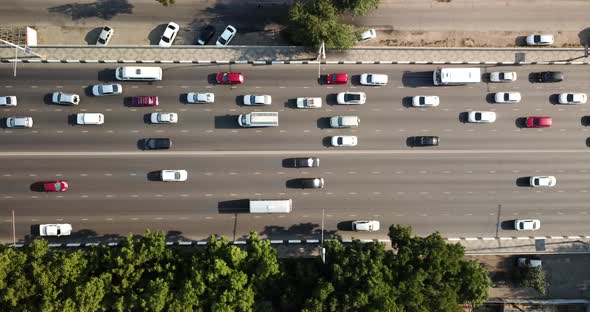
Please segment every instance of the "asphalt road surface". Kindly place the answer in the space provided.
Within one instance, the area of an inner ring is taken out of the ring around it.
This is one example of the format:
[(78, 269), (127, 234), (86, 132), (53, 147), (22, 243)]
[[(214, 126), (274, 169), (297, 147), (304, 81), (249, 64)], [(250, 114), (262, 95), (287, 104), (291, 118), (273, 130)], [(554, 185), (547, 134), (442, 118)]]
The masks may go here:
[[(146, 228), (166, 230), (171, 237), (201, 239), (212, 233), (238, 240), (254, 230), (272, 239), (319, 238), (322, 208), (325, 210), (325, 231), (346, 238), (385, 238), (387, 225), (396, 223), (412, 225), (419, 235), (439, 231), (446, 237), (549, 235), (586, 235), (588, 188), (587, 105), (555, 105), (555, 93), (587, 90), (585, 66), (517, 66), (487, 67), (482, 71), (515, 70), (520, 78), (512, 84), (482, 83), (468, 86), (432, 87), (430, 66), (338, 65), (321, 67), (322, 75), (337, 71), (351, 74), (353, 83), (333, 87), (319, 82), (317, 65), (228, 66), (177, 65), (163, 66), (163, 82), (123, 82), (124, 95), (109, 97), (89, 97), (89, 85), (113, 80), (114, 65), (21, 64), (14, 79), (10, 65), (1, 66), (4, 72), (0, 95), (18, 95), (19, 106), (1, 109), (0, 117), (33, 116), (34, 129), (1, 129), (0, 212), (4, 219), (0, 239), (9, 240), (11, 211), (15, 211), (18, 240), (30, 236), (33, 223), (72, 223), (76, 234), (71, 238), (87, 237), (107, 239), (132, 232), (140, 235)], [(249, 198), (293, 198), (293, 213), (286, 215), (253, 215), (234, 212)], [(251, 111), (279, 111), (280, 127), (248, 130), (237, 126), (236, 115)], [(561, 84), (535, 84), (526, 80), (530, 72), (550, 69), (564, 71), (566, 78)], [(246, 84), (233, 87), (213, 84), (213, 76), (218, 70), (230, 70), (244, 72)], [(137, 141), (147, 137), (170, 137), (175, 145), (170, 151), (140, 151)], [(367, 92), (367, 104), (355, 106), (335, 105), (335, 93), (347, 90)], [(80, 126), (69, 123), (70, 115), (80, 112), (99, 112), (105, 115), (104, 126)], [(49, 93), (58, 90), (81, 94), (81, 103), (77, 108), (49, 104)], [(166, 183), (155, 181), (156, 170), (185, 168), (189, 173), (188, 182)], [(464, 113), (473, 110), (493, 110), (499, 116), (494, 124), (465, 124)], [(327, 118), (338, 115), (358, 115), (362, 121), (356, 129), (328, 129)], [(321, 160), (320, 168), (296, 169), (284, 167), (284, 158), (317, 155)], [(364, 72), (387, 73), (391, 82), (385, 87), (358, 86), (358, 75)], [(288, 180), (305, 177), (324, 177), (327, 186), (320, 190), (288, 188)], [(377, 219), (384, 228), (377, 233), (363, 234), (350, 232), (350, 220)], [(517, 233), (510, 224), (515, 218), (541, 218), (543, 229), (534, 233)], [(145, 122), (145, 116), (154, 111), (178, 112), (180, 122), (174, 125), (156, 125)], [(441, 146), (429, 148), (409, 148), (405, 138), (414, 135), (440, 135)], [(542, 129), (522, 129), (520, 119), (528, 115), (553, 116), (553, 127)], [(407, 106), (412, 95), (438, 95), (442, 101), (438, 108), (418, 109)], [(518, 104), (492, 104), (489, 97), (494, 91), (521, 91), (524, 100)], [(70, 183), (70, 190), (62, 194), (38, 192), (38, 181), (64, 179)], [(161, 103), (158, 108), (134, 108), (127, 105), (130, 95), (158, 95)], [(253, 108), (241, 105), (241, 96), (252, 93), (273, 95), (273, 105)], [(556, 175), (558, 185), (551, 189), (532, 189), (525, 180), (532, 175)], [(326, 145), (331, 135), (358, 135), (359, 145), (353, 148), (333, 148)], [(314, 110), (294, 109), (294, 98), (302, 96), (321, 96), (325, 106)], [(184, 93), (193, 91), (215, 92), (215, 104), (186, 104)]]

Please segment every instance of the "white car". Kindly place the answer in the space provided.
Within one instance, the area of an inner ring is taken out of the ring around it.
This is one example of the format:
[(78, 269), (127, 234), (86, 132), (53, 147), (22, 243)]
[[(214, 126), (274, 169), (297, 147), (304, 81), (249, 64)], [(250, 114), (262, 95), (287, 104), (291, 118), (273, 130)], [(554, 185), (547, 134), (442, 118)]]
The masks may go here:
[(114, 32), (114, 30), (108, 26), (104, 26), (100, 33), (96, 43), (97, 46), (107, 46)]
[(218, 39), (216, 43), (217, 47), (218, 46), (224, 47), (227, 46), (236, 34), (237, 32), (236, 28), (230, 25), (228, 25)]
[(521, 94), (518, 92), (497, 92), (499, 93), (495, 93), (494, 98), (495, 102), (498, 103), (519, 103), (521, 100)]
[(162, 170), (160, 173), (160, 177), (162, 181), (167, 182), (179, 182), (186, 181), (188, 177), (188, 172), (185, 170)]
[(296, 107), (299, 108), (305, 109), (314, 108), (321, 108), (322, 106), (322, 99), (318, 97), (311, 97), (309, 98), (297, 98), (296, 101)]
[(272, 101), (272, 97), (269, 95), (245, 95), (243, 98), (243, 104), (246, 105), (271, 105)]
[(56, 104), (65, 105), (78, 105), (80, 100), (80, 99), (79, 95), (60, 92), (56, 92), (52, 93), (52, 103)]
[(367, 231), (371, 232), (374, 231), (378, 231), (380, 228), (380, 222), (375, 220), (370, 220), (366, 221), (353, 221), (352, 224), (352, 229), (355, 231)]
[(485, 111), (472, 111), (468, 113), (468, 122), (473, 123), (491, 123), (495, 122), (496, 118), (496, 114), (495, 112)]
[(514, 225), (516, 230), (519, 231), (532, 231), (540, 229), (541, 224), (539, 219), (516, 219)]
[(413, 96), (412, 99), (412, 106), (415, 107), (435, 107), (439, 105), (440, 101), (438, 96)]
[(539, 46), (550, 45), (554, 43), (554, 39), (553, 35), (547, 34), (531, 34), (526, 37), (526, 41), (527, 45), (532, 46)]
[(587, 101), (587, 95), (584, 93), (561, 93), (558, 98), (558, 102), (561, 104), (585, 104)]
[(556, 178), (553, 176), (531, 176), (529, 181), (531, 187), (552, 187), (556, 185)]
[(491, 73), (490, 74), (490, 81), (493, 82), (509, 82), (516, 81), (517, 77), (517, 76), (516, 72), (493, 72)]
[(190, 93), (187, 93), (187, 103), (214, 103), (215, 97), (213, 93), (188, 92)]
[(357, 145), (358, 140), (357, 136), (332, 136), (331, 139), (331, 145), (335, 147), (352, 147)]
[(107, 96), (121, 94), (122, 92), (122, 85), (120, 84), (102, 84), (98, 85), (94, 85), (92, 88), (92, 94), (95, 96)]
[(9, 128), (32, 128), (33, 126), (33, 121), (32, 117), (25, 117), (11, 116), (6, 119), (6, 127)]
[(39, 232), (40, 236), (66, 236), (71, 235), (72, 229), (72, 228), (71, 224), (40, 224), (39, 227)]
[(17, 97), (15, 96), (0, 96), (0, 106), (17, 106)]
[(388, 81), (388, 75), (384, 74), (363, 73), (360, 77), (360, 82), (362, 85), (377, 86), (382, 86), (387, 85)]
[(366, 94), (363, 92), (350, 92), (346, 91), (348, 92), (341, 92), (337, 94), (337, 102), (338, 104), (349, 105), (356, 105), (365, 104), (366, 100)]
[(376, 32), (374, 29), (370, 29), (361, 33), (359, 37), (359, 42), (365, 42), (370, 40), (376, 38)]
[(173, 22), (169, 22), (159, 42), (159, 46), (162, 47), (169, 47), (172, 45), (179, 30), (179, 25)]
[(151, 123), (159, 124), (162, 123), (166, 123), (170, 124), (177, 123), (178, 121), (178, 117), (177, 113), (157, 112), (153, 112), (150, 117)]
[(76, 123), (79, 125), (100, 125), (104, 124), (104, 115), (101, 113), (78, 113), (76, 116)]

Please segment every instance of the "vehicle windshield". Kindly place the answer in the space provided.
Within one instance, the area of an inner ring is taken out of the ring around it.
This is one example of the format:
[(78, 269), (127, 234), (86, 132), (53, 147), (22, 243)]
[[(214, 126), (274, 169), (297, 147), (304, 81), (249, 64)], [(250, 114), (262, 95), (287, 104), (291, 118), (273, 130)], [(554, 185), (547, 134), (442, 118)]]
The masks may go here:
[(573, 102), (574, 100), (574, 95), (572, 94), (568, 94), (567, 97), (567, 101), (569, 102)]
[(345, 101), (359, 101), (360, 99), (360, 95), (358, 94), (352, 94), (349, 93), (345, 94)]
[(61, 184), (60, 182), (56, 182), (54, 185), (54, 188), (58, 191), (62, 190), (61, 189)]

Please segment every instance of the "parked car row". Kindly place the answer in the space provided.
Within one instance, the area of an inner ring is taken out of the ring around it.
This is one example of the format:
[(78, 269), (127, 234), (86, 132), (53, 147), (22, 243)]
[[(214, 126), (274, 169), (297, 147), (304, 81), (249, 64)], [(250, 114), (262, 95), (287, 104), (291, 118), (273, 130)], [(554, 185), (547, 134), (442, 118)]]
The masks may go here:
[[(163, 47), (171, 47), (177, 36), (181, 26), (174, 22), (169, 22), (166, 26), (162, 34), (158, 43), (158, 46)], [(227, 46), (237, 33), (237, 29), (231, 25), (228, 25), (221, 34), (216, 42), (216, 45), (223, 47)], [(101, 30), (99, 34), (95, 45), (104, 47), (108, 45), (114, 33), (114, 29), (108, 26), (104, 26)], [(214, 35), (216, 30), (214, 26), (210, 25), (204, 27), (196, 42), (199, 45), (206, 45)]]

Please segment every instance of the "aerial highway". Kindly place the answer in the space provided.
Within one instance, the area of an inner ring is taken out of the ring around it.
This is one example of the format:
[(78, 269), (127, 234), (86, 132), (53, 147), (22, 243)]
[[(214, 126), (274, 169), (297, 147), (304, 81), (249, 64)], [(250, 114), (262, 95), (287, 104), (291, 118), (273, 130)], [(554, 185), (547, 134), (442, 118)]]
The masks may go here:
[[(318, 65), (252, 66), (164, 65), (162, 82), (121, 82), (124, 94), (110, 97), (90, 97), (90, 85), (115, 81), (113, 72), (117, 65), (23, 64), (14, 79), (9, 65), (0, 66), (5, 70), (1, 95), (17, 95), (18, 107), (1, 107), (2, 116), (32, 116), (34, 128), (0, 130), (2, 168), (0, 174), (0, 210), (5, 220), (0, 237), (6, 242), (10, 236), (10, 213), (16, 211), (17, 240), (30, 236), (32, 223), (72, 223), (76, 239), (82, 236), (106, 237), (144, 232), (145, 228), (162, 229), (174, 236), (200, 240), (212, 233), (239, 240), (253, 229), (272, 239), (319, 238), (322, 208), (325, 213), (325, 231), (345, 237), (384, 238), (387, 230), (363, 234), (347, 231), (350, 220), (379, 219), (384, 226), (395, 223), (412, 225), (420, 235), (439, 230), (446, 237), (469, 236), (571, 235), (586, 234), (588, 190), (587, 105), (556, 105), (555, 93), (585, 91), (586, 69), (578, 66), (508, 66), (483, 68), (483, 72), (516, 71), (519, 77), (514, 83), (495, 84), (485, 82), (466, 86), (432, 87), (432, 66), (337, 65), (321, 67), (321, 73), (346, 72), (353, 78), (348, 84), (332, 86), (318, 80)], [(252, 215), (233, 210), (248, 198), (293, 198), (293, 212), (287, 215)], [(280, 127), (247, 129), (237, 126), (237, 115), (253, 111), (279, 111)], [(138, 146), (141, 138), (168, 137), (175, 143), (169, 151), (142, 151)], [(556, 69), (565, 73), (565, 81), (558, 83), (530, 83), (528, 73)], [(183, 169), (189, 172), (188, 182), (168, 183), (155, 181), (155, 172), (164, 169)], [(362, 105), (336, 105), (336, 93), (349, 90), (367, 92), (367, 103)], [(105, 123), (99, 126), (72, 125), (71, 115), (81, 112), (104, 113)], [(327, 118), (338, 115), (359, 115), (360, 127), (350, 129), (330, 129)], [(213, 81), (217, 71), (242, 71), (246, 83), (236, 86), (218, 85)], [(308, 177), (322, 177), (327, 185), (322, 189), (296, 189), (287, 187), (287, 180)], [(315, 156), (322, 160), (319, 168), (294, 169), (283, 166), (285, 158)], [(509, 223), (516, 218), (539, 218), (543, 226), (538, 232), (520, 234)], [(56, 91), (76, 93), (82, 97), (78, 106), (50, 105), (49, 93)], [(359, 86), (358, 75), (369, 72), (389, 74), (389, 84), (382, 87)], [(497, 121), (491, 124), (466, 124), (465, 113), (475, 110), (495, 111)], [(179, 113), (179, 122), (170, 126), (146, 123), (147, 115), (155, 111)], [(525, 178), (535, 175), (556, 175), (558, 185), (548, 190), (528, 187)], [(38, 181), (67, 180), (71, 188), (65, 193), (44, 193), (35, 188)], [(440, 147), (410, 147), (405, 143), (408, 136), (439, 135)], [(502, 91), (520, 91), (523, 98), (519, 104), (493, 104), (492, 93)], [(252, 107), (241, 105), (241, 96), (248, 94), (272, 94), (272, 105)], [(522, 118), (528, 116), (552, 116), (553, 126), (541, 129), (522, 128)], [(409, 107), (413, 95), (439, 95), (441, 105), (431, 108)], [(216, 93), (214, 104), (186, 104), (185, 93), (195, 91)], [(138, 95), (158, 95), (159, 107), (130, 107), (128, 97)], [(357, 147), (328, 147), (332, 135), (358, 135)], [(295, 108), (296, 97), (323, 97), (323, 107), (304, 110)]]

